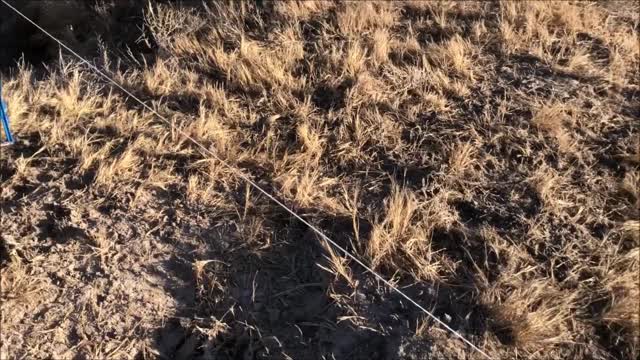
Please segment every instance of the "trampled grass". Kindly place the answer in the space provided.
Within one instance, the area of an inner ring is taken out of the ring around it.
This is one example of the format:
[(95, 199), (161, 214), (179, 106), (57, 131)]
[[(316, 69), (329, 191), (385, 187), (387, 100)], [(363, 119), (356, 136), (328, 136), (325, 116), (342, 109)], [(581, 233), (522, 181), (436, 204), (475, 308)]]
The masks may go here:
[[(496, 359), (636, 359), (639, 351), (640, 192), (640, 63), (638, 3), (628, 2), (370, 2), (280, 1), (149, 3), (140, 1), (56, 2), (21, 3), (19, 8), (81, 53), (181, 129), (268, 190)], [(481, 355), (442, 329), (365, 272), (176, 131), (14, 17), (2, 13), (0, 38), (10, 62), (2, 63), (3, 90), (18, 143), (1, 149), (1, 358), (360, 359), (481, 359)], [(21, 44), (9, 38), (18, 29), (25, 30)]]

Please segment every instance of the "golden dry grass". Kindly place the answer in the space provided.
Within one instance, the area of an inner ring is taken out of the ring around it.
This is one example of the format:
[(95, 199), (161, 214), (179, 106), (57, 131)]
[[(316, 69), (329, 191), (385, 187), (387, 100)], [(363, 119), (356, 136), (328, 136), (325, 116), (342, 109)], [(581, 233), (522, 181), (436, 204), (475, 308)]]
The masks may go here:
[[(145, 4), (140, 26), (152, 52), (122, 51), (115, 40), (99, 46), (91, 36), (81, 49), (121, 83), (172, 122), (168, 126), (65, 53), (44, 67), (23, 62), (2, 73), (3, 89), (19, 144), (1, 150), (2, 338), (0, 357), (169, 358), (401, 358), (482, 358), (462, 342), (447, 335), (294, 220), (175, 130), (182, 130), (259, 183), (497, 359), (636, 359), (639, 351), (640, 192), (638, 3), (558, 2), (330, 2), (326, 1), (208, 2), (187, 5)], [(96, 14), (109, 14), (109, 1)]]

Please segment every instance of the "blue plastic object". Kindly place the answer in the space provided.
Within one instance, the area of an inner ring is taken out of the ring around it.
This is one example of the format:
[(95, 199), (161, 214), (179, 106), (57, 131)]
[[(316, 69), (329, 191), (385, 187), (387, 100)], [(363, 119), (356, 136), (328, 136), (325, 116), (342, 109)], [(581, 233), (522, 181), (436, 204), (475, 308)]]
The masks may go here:
[(6, 103), (2, 99), (2, 84), (0, 80), (0, 120), (2, 123), (2, 128), (3, 128), (6, 140), (2, 145), (9, 145), (14, 143), (15, 141), (12, 133), (10, 127), (9, 119), (7, 111), (7, 107)]

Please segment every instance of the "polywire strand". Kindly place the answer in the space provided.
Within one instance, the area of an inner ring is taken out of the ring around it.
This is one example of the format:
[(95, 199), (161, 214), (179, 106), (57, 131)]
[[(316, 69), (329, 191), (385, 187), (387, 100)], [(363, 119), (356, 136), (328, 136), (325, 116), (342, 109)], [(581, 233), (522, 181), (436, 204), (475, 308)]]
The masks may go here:
[(0, 0), (4, 4), (56, 42), (112, 84), (139, 103), (187, 139), (217, 160), (264, 195), (307, 226), (323, 239), (339, 250), (347, 257), (354, 261), (394, 291), (411, 303), (428, 316), (457, 337), (487, 358), (488, 359), (494, 359), (458, 332), (431, 313), (392, 283), (349, 252), (295, 212), (261, 187), (241, 171), (230, 164), (196, 140), (187, 133), (176, 126), (169, 120), (156, 111), (99, 69), (74, 51), (14, 7), (4, 0)]

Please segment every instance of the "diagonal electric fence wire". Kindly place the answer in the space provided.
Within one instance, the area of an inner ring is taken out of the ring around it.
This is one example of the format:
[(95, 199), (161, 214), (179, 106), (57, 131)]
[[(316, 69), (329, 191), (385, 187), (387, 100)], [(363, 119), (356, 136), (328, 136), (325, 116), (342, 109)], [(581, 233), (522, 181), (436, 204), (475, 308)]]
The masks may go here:
[(326, 241), (339, 250), (346, 256), (361, 266), (368, 272), (415, 306), (433, 320), (488, 359), (493, 359), (493, 358), (458, 332), (452, 328), (426, 309), (396, 286), (337, 243), (286, 205), (265, 190), (240, 170), (236, 168), (203, 145), (183, 130), (177, 127), (169, 120), (137, 97), (99, 69), (63, 43), (10, 4), (5, 0), (0, 0), (5, 5), (45, 34), (105, 79), (133, 99), (142, 105), (146, 109), (152, 113), (202, 150), (206, 154), (211, 156), (235, 173), (238, 176), (301, 222), (307, 226), (319, 236)]

